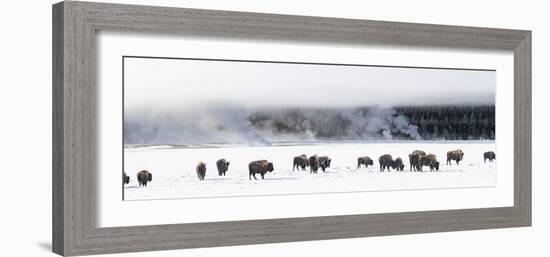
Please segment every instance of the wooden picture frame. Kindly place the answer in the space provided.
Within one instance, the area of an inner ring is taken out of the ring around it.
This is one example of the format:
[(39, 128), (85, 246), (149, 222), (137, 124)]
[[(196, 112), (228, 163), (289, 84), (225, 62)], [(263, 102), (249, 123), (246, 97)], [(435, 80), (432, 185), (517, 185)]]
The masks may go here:
[[(53, 251), (64, 256), (252, 244), (437, 232), (531, 226), (531, 31), (405, 23), (221, 11), (66, 1), (53, 5)], [(432, 47), (456, 49), (505, 50), (514, 52), (514, 206), (510, 207), (335, 216), (257, 220), (103, 228), (96, 225), (96, 131), (96, 32), (101, 30), (201, 35), (251, 39), (286, 40), (309, 42), (347, 43), (361, 45), (373, 44)]]

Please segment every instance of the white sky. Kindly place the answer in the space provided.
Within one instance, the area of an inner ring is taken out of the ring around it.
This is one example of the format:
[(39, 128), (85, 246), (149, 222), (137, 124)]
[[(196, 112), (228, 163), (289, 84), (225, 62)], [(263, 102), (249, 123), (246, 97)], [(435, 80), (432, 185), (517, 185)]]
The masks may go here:
[(125, 111), (144, 108), (151, 109), (164, 108), (176, 110), (198, 105), (202, 106), (230, 104), (246, 107), (345, 107), (379, 105), (389, 106), (400, 105), (467, 104), (472, 103), (495, 104), (496, 71), (476, 71), (406, 68), (393, 68), (273, 63), (234, 62), (230, 61), (210, 61), (134, 58), (125, 58)]

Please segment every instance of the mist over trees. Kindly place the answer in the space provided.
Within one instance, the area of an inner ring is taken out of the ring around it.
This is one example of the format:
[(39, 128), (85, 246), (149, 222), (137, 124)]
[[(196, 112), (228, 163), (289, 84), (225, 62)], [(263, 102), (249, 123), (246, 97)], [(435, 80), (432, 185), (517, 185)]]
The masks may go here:
[(494, 105), (483, 105), (481, 106), (448, 106), (426, 107), (399, 107), (395, 108), (397, 112), (405, 116), (412, 123), (418, 125), (418, 132), (424, 139), (433, 140), (495, 140), (495, 109)]
[(495, 140), (495, 105), (457, 105), (455, 106), (423, 106), (332, 108), (259, 108), (251, 109), (227, 106), (169, 113), (148, 112), (124, 115), (124, 144), (209, 144), (213, 143), (228, 144), (267, 145), (277, 142), (351, 141), (388, 140)]
[(292, 109), (276, 111), (259, 111), (251, 113), (248, 117), (249, 123), (263, 134), (271, 135), (270, 137), (288, 138), (288, 135), (299, 135), (300, 139), (326, 140), (416, 140), (495, 140), (495, 110), (494, 105), (480, 105), (478, 106), (436, 106), (414, 107), (399, 107), (387, 108), (373, 107), (326, 109)]

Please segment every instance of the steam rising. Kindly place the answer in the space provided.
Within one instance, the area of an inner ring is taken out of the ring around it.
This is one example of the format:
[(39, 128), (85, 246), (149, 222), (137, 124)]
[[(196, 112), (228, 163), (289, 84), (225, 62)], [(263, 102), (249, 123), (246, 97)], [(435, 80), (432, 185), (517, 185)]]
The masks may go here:
[(124, 136), (126, 144), (239, 144), (258, 145), (269, 145), (275, 142), (365, 140), (375, 140), (410, 139), (417, 140), (422, 139), (417, 130), (417, 126), (408, 122), (406, 118), (391, 108), (374, 107), (370, 108), (309, 109), (263, 110), (253, 110), (236, 107), (212, 108), (198, 112), (187, 111), (175, 113), (142, 113), (138, 115), (127, 115), (125, 122)]
[(442, 130), (444, 135), (462, 135), (465, 127), (474, 128), (479, 135), (491, 135), (484, 127), (453, 123), (456, 128), (442, 123), (447, 117), (440, 117), (441, 121), (434, 121), (439, 126), (437, 131), (430, 131), (434, 126), (425, 124), (424, 117), (413, 124), (406, 118), (414, 119), (398, 112), (397, 106), (440, 106), (495, 105), (496, 71), (361, 66), (357, 65), (340, 65), (201, 60), (173, 59), (155, 59), (128, 57), (124, 59), (124, 143), (130, 144), (233, 144), (266, 145), (283, 141), (301, 142), (310, 141), (381, 140), (405, 139), (414, 140), (436, 136)]
[(177, 113), (158, 113), (145, 111), (139, 114), (128, 115), (125, 119), (124, 134), (124, 140), (125, 144), (187, 144), (244, 143), (252, 145), (267, 145), (270, 143), (265, 138), (246, 121), (246, 111), (237, 108), (231, 109), (226, 109), (216, 108), (199, 112), (185, 111)]

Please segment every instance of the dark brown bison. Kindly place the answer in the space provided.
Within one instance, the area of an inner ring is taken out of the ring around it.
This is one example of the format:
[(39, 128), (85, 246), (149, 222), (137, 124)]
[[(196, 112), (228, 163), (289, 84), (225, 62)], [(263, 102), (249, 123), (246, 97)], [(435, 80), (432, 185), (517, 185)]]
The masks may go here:
[(199, 179), (200, 180), (204, 180), (206, 173), (206, 164), (202, 162), (199, 162), (196, 167), (196, 172)]
[(318, 156), (319, 167), (323, 170), (321, 171), (325, 172), (326, 168), (330, 167), (331, 161), (331, 159), (327, 156), (320, 156), (319, 158)]
[(122, 185), (127, 184), (129, 184), (130, 180), (130, 178), (123, 170), (122, 179)]
[(463, 158), (464, 154), (462, 151), (463, 150), (457, 149), (459, 150), (455, 150), (447, 152), (447, 164), (451, 165), (451, 161), (455, 159), (457, 166), (459, 163)]
[(409, 154), (410, 171), (419, 171), (420, 169), (420, 157), (423, 155), (416, 154), (412, 153), (414, 154)]
[(421, 150), (415, 150), (410, 154), (409, 155), (410, 171), (414, 171), (413, 170), (417, 171), (420, 169), (419, 164), (419, 160), (421, 156), (426, 155), (426, 152)]
[(388, 171), (390, 171), (390, 167), (394, 169), (396, 169), (395, 163), (391, 155), (387, 154), (385, 154), (379, 157), (379, 159), (380, 171), (384, 171), (387, 168)]
[(225, 174), (228, 170), (228, 165), (229, 167), (230, 162), (225, 159), (221, 158), (223, 159), (219, 159), (216, 163), (217, 168), (219, 176), (225, 176)]
[(147, 186), (147, 183), (152, 181), (152, 175), (149, 171), (145, 170), (143, 170), (137, 173), (137, 179), (139, 183), (139, 186)]
[(404, 165), (402, 159), (399, 157), (394, 160), (394, 169), (396, 169), (398, 171), (403, 171), (404, 169)]
[(308, 168), (308, 159), (306, 155), (304, 154), (294, 157), (293, 162), (293, 170), (294, 172), (295, 168), (299, 170), (300, 167), (304, 172), (306, 169), (307, 166)]
[(308, 162), (310, 170), (310, 173), (317, 173), (317, 172), (319, 168), (319, 160), (317, 156), (318, 155), (314, 155), (309, 157)]
[(496, 160), (496, 154), (492, 151), (488, 151), (483, 154), (484, 158), (484, 162), (487, 162), (485, 161), (489, 160), (489, 162), (493, 162), (491, 161)]
[(435, 169), (437, 172), (439, 169), (439, 163), (437, 160), (436, 156), (432, 154), (427, 154), (429, 155), (424, 155), (420, 157), (419, 161), (420, 165), (420, 171), (422, 171), (422, 167), (424, 166), (428, 166), (430, 167), (430, 171), (432, 171)]
[(368, 165), (373, 165), (373, 161), (370, 157), (366, 156), (362, 156), (364, 157), (358, 157), (357, 162), (357, 169), (359, 169), (361, 165), (365, 165), (366, 168), (368, 168)]
[(274, 169), (274, 167), (272, 163), (267, 161), (268, 160), (260, 160), (256, 161), (253, 161), (249, 163), (249, 181), (253, 175), (255, 180), (257, 179), (255, 175), (256, 173), (260, 173), (261, 174), (261, 178), (264, 179), (264, 175), (268, 172), (272, 172)]

